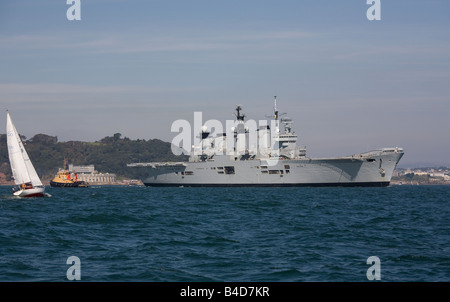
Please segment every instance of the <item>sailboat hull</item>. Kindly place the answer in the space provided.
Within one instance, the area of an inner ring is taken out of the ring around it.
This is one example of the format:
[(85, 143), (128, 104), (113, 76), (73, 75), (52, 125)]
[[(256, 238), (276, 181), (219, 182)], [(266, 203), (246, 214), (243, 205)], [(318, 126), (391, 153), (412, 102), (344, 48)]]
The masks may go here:
[(43, 197), (46, 195), (44, 194), (45, 188), (32, 188), (30, 189), (22, 189), (17, 191), (13, 193), (15, 196), (22, 197)]

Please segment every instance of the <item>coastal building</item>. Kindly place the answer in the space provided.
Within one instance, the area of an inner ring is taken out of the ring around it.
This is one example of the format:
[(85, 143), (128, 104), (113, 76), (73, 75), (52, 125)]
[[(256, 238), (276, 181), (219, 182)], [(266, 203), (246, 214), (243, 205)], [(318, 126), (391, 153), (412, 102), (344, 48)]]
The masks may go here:
[(443, 172), (434, 172), (429, 175), (432, 177), (439, 177), (445, 180), (446, 181), (450, 181), (450, 175)]
[(87, 182), (91, 184), (114, 184), (116, 181), (116, 175), (111, 173), (90, 173), (92, 174), (84, 173), (80, 173), (82, 174), (78, 174), (78, 179)]
[(400, 184), (433, 184), (450, 185), (450, 167), (441, 167), (435, 168), (429, 167), (427, 168), (396, 168), (397, 172), (395, 177), (393, 183)]
[(73, 164), (69, 164), (69, 171), (75, 173), (89, 173), (87, 174), (97, 173), (97, 171), (95, 171), (94, 165), (78, 166), (74, 166)]
[(94, 165), (78, 166), (72, 165), (74, 164), (69, 164), (69, 171), (77, 175), (78, 180), (84, 181), (90, 184), (116, 184), (116, 175), (112, 173), (100, 173), (96, 171)]

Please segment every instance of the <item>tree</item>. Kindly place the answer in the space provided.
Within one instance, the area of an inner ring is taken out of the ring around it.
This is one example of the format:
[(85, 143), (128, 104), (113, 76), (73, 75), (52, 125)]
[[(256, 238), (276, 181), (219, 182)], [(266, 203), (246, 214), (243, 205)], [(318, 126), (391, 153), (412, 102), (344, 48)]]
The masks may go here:
[(114, 141), (116, 141), (120, 140), (121, 136), (122, 136), (121, 133), (116, 133), (113, 135)]

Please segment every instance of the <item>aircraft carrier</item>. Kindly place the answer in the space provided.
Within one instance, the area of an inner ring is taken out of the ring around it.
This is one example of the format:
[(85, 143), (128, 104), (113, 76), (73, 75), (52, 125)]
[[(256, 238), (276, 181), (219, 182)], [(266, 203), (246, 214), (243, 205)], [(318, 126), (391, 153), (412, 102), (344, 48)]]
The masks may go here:
[[(236, 109), (236, 120), (234, 126), (225, 133), (218, 133), (214, 135), (204, 126), (199, 134), (199, 144), (191, 148), (189, 161), (183, 162), (165, 162), (131, 163), (126, 166), (136, 169), (143, 183), (147, 186), (221, 187), (288, 186), (389, 186), (394, 170), (404, 153), (403, 149), (398, 147), (383, 148), (358, 154), (340, 157), (320, 158), (311, 158), (306, 156), (306, 148), (297, 146), (297, 135), (292, 129), (293, 120), (289, 118), (281, 118), (277, 108), (277, 101), (275, 96), (274, 105), (274, 112), (272, 116), (270, 125), (259, 125), (257, 129), (250, 130), (245, 121), (245, 115), (241, 113), (243, 107), (238, 105)], [(251, 143), (248, 135), (254, 135), (257, 139)]]

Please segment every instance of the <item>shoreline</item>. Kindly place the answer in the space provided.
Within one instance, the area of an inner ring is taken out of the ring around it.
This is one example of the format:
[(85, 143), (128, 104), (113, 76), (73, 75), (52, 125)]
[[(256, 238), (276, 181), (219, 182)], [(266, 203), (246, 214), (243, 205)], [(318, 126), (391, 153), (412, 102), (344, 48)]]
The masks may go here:
[[(141, 180), (137, 182), (123, 182), (105, 183), (89, 183), (90, 186), (144, 186), (144, 185)], [(10, 186), (12, 187), (16, 185), (12, 182), (10, 183), (0, 183), (0, 186)], [(51, 187), (49, 183), (47, 182), (42, 184), (47, 187)]]
[[(390, 186), (449, 186), (450, 182), (435, 182), (429, 183), (413, 182), (391, 181), (389, 185)], [(145, 186), (142, 182), (134, 183), (117, 182), (115, 183), (90, 183), (90, 186)], [(13, 183), (0, 183), (0, 186), (10, 186), (12, 187), (16, 185)], [(48, 184), (43, 184), (46, 186), (50, 187), (50, 184), (46, 183)]]

